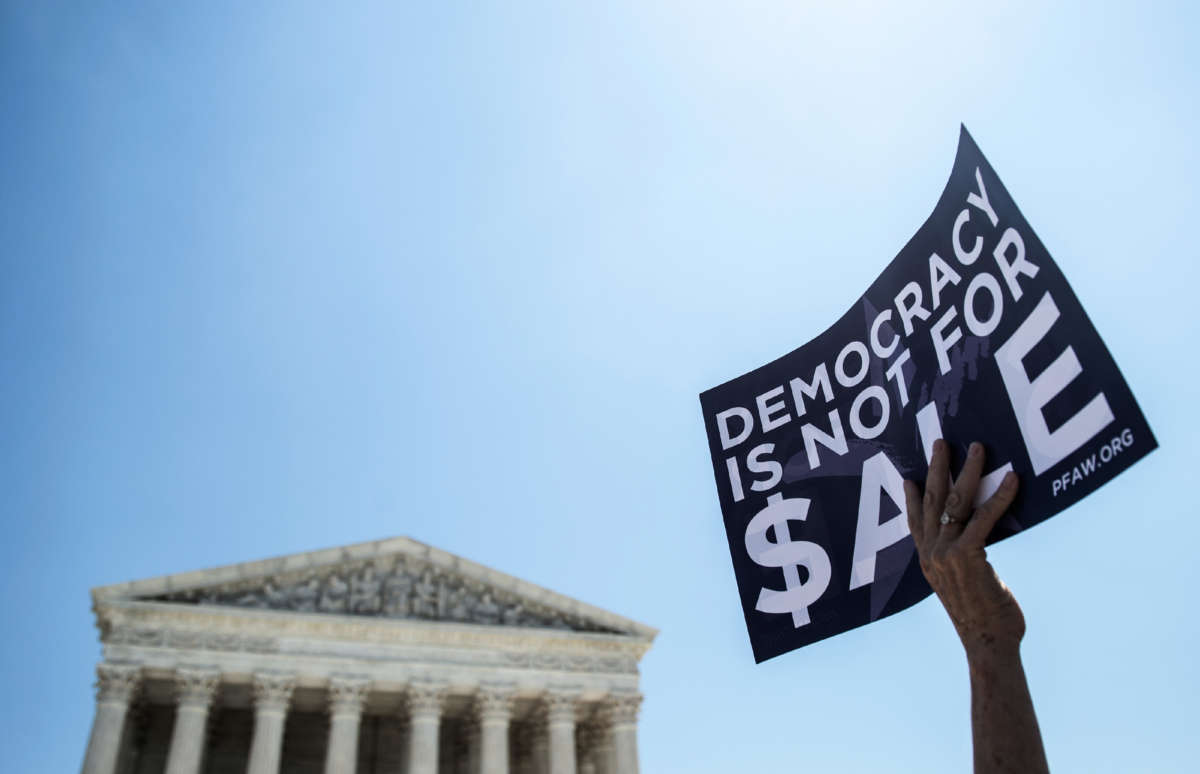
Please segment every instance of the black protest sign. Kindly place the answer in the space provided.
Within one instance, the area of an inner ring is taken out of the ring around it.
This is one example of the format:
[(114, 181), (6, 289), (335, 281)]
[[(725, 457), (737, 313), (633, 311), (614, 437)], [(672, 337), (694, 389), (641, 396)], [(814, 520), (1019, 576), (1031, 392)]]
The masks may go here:
[(979, 500), (991, 494), (1009, 469), (1021, 477), (1021, 494), (989, 538), (993, 543), (1049, 518), (1094, 491), (1158, 445), (1124, 378), (1064, 277), (964, 127), (951, 177), (930, 218), (843, 318), (796, 351), (700, 395), (730, 551), (755, 658), (758, 662), (901, 611), (931, 594), (919, 568), (904, 512), (903, 478), (924, 481), (933, 440), (945, 436), (959, 467), (971, 440), (985, 442), (988, 462)]

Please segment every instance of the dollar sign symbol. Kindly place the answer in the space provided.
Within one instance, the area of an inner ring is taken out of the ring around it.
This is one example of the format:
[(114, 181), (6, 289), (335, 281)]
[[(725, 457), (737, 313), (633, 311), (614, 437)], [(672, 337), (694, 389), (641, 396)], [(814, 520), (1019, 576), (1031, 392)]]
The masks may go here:
[[(788, 524), (789, 520), (806, 521), (810, 500), (803, 498), (784, 498), (780, 492), (767, 497), (768, 504), (753, 517), (747, 526), (745, 542), (750, 558), (763, 567), (782, 567), (786, 585), (784, 591), (762, 587), (756, 606), (757, 610), (768, 613), (791, 613), (796, 629), (811, 622), (807, 607), (824, 593), (831, 579), (831, 566), (825, 550), (813, 542), (792, 540)], [(798, 566), (804, 566), (808, 573), (808, 579), (801, 583)], [(774, 527), (775, 542), (767, 538), (768, 529)]]

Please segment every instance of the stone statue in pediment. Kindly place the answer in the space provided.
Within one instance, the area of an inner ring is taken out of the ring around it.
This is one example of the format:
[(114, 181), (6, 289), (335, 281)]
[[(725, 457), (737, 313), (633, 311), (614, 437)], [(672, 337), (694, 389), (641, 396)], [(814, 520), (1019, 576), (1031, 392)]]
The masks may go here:
[(326, 579), (319, 603), (319, 609), (323, 612), (339, 613), (346, 612), (349, 584), (336, 573), (331, 575)]
[(320, 590), (320, 582), (315, 576), (309, 575), (304, 581), (292, 587), (290, 591), (290, 602), (292, 609), (304, 612), (314, 612), (317, 608), (317, 603)]
[(501, 615), (501, 608), (494, 601), (490, 592), (485, 591), (475, 609), (473, 618), (474, 622), (484, 624), (495, 624), (499, 623)]
[(519, 602), (515, 602), (503, 609), (502, 620), (504, 624), (514, 626), (521, 625), (524, 621), (524, 606)]
[(383, 613), (390, 617), (404, 618), (410, 614), (410, 599), (413, 589), (413, 580), (408, 574), (402, 561), (397, 563), (395, 570), (384, 580), (383, 591)]
[(257, 590), (251, 589), (237, 596), (234, 600), (236, 606), (257, 608), (266, 606)]
[(466, 593), (461, 585), (449, 586), (446, 605), (445, 617), (453, 621), (464, 622), (470, 620), (470, 610), (467, 603)]
[(279, 588), (272, 579), (268, 579), (264, 584), (262, 594), (262, 598), (265, 605), (271, 609), (287, 609), (291, 606), (288, 592), (284, 589)]
[(414, 616), (429, 619), (436, 619), (438, 615), (438, 585), (435, 581), (431, 570), (426, 569), (420, 577), (414, 588), (414, 595), (412, 612)]
[(346, 557), (341, 561), (293, 569), (274, 567), (268, 572), (258, 571), (227, 578), (224, 582), (193, 586), (145, 597), (149, 600), (187, 603), (202, 606), (236, 606), (248, 609), (273, 610), (438, 621), (449, 621), (489, 626), (532, 627), (585, 631), (608, 631), (606, 626), (535, 601), (500, 578), (482, 577), (420, 558), (394, 555), (358, 558)]
[(353, 578), (350, 600), (351, 612), (362, 614), (374, 614), (379, 612), (381, 608), (381, 582), (376, 573), (374, 564), (368, 564), (358, 575)]

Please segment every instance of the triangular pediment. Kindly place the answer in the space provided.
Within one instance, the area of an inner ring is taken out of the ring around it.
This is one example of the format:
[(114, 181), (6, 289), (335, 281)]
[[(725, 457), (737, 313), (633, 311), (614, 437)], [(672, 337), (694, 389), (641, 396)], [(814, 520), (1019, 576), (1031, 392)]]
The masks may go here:
[(120, 600), (286, 612), (466, 624), (499, 627), (525, 627), (654, 638), (655, 629), (407, 538), (390, 539), (104, 587), (92, 590), (96, 601)]

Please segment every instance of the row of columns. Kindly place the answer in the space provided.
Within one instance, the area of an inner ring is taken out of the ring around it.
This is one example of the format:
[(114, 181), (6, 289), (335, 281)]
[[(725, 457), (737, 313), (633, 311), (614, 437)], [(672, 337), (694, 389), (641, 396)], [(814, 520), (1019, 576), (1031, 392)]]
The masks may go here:
[[(602, 722), (612, 734), (607, 743), (580, 735), (583, 748), (593, 753), (578, 767), (577, 738), (578, 696), (566, 690), (546, 694), (539, 708), (530, 750), (534, 774), (638, 774), (636, 727), (641, 695), (617, 695), (604, 703)], [(164, 774), (200, 774), (208, 715), (220, 682), (220, 672), (211, 669), (181, 668), (176, 671), (177, 711)], [(97, 668), (97, 708), (81, 774), (114, 774), (127, 710), (141, 680), (138, 666), (101, 663)], [(295, 684), (294, 675), (260, 672), (253, 680), (254, 726), (246, 774), (279, 774), (285, 722)], [(470, 774), (509, 774), (509, 733), (514, 699), (512, 687), (488, 684), (474, 695), (468, 766)], [(362, 709), (371, 683), (365, 676), (339, 676), (329, 680), (330, 727), (325, 762), (325, 774), (355, 774)], [(438, 774), (439, 733), (447, 691), (437, 683), (416, 683), (408, 687), (405, 697), (409, 728), (406, 774)]]

